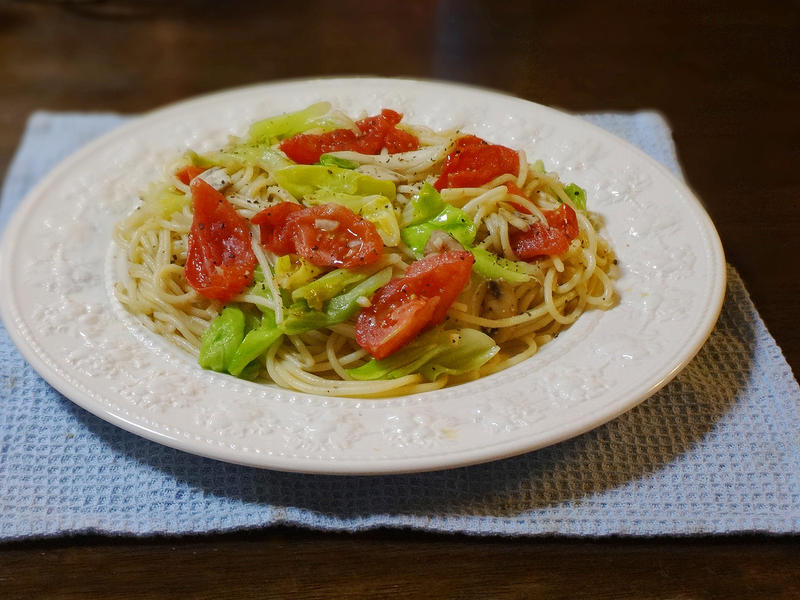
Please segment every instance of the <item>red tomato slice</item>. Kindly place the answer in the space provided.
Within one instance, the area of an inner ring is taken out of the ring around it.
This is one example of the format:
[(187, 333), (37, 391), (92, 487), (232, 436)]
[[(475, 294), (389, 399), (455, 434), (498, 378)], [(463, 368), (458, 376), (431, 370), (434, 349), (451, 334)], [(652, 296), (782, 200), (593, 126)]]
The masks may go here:
[(206, 170), (207, 168), (189, 165), (184, 167), (176, 172), (176, 177), (182, 182), (187, 185), (189, 185), (192, 179)]
[(336, 204), (324, 204), (305, 209), (290, 216), (287, 223), (294, 246), (294, 252), (318, 266), (334, 266), (344, 268), (353, 268), (373, 263), (382, 255), (383, 243), (374, 224), (360, 217), (346, 207)]
[(298, 211), (302, 211), (304, 207), (298, 204), (290, 202), (283, 202), (263, 210), (251, 218), (252, 223), (260, 226), (261, 234), (261, 244), (277, 255), (285, 255), (294, 252), (294, 244), (290, 234), (290, 230), (286, 227), (289, 216)]
[[(504, 184), (507, 188), (509, 194), (520, 196), (524, 198), (528, 198), (525, 194), (514, 182), (508, 182)], [(524, 206), (516, 202), (511, 201), (510, 204), (518, 211), (524, 214), (531, 214), (529, 209)]]
[(330, 152), (354, 149), (357, 144), (357, 137), (353, 131), (346, 129), (341, 129), (321, 134), (299, 134), (281, 142), (280, 148), (290, 159), (299, 164), (314, 164), (318, 162), (321, 155)]
[(578, 235), (579, 230), (576, 213), (568, 204), (562, 204), (557, 210), (547, 211), (543, 211), (550, 227), (561, 229), (569, 241), (573, 239)]
[(508, 182), (504, 184), (507, 189), (509, 194), (517, 195), (522, 197), (527, 198), (526, 194), (513, 182)]
[(576, 237), (578, 233), (577, 217), (573, 209), (564, 203), (559, 209), (551, 211), (543, 211), (549, 225), (538, 222), (534, 224), (526, 231), (517, 230), (509, 235), (509, 239), (514, 253), (522, 260), (533, 260), (542, 256), (550, 256), (562, 254), (568, 250), (570, 241)]
[(515, 175), (519, 174), (519, 157), (518, 153), (504, 146), (488, 144), (475, 136), (465, 136), (456, 140), (456, 147), (446, 158), (444, 167), (434, 186), (438, 191), (444, 188), (465, 187), (478, 187), (503, 174), (509, 173)]
[(457, 139), (455, 144), (455, 148), (460, 150), (471, 147), (476, 147), (488, 145), (488, 142), (476, 136), (471, 134), (467, 134)]
[(387, 133), (385, 138), (384, 145), (390, 154), (412, 151), (419, 148), (419, 142), (417, 138), (410, 133), (400, 129), (394, 128)]
[(512, 249), (519, 259), (527, 261), (536, 259), (542, 256), (551, 256), (565, 253), (569, 246), (569, 241), (563, 231), (538, 222), (531, 225), (527, 231), (517, 231), (509, 235), (509, 239)]
[(441, 301), (431, 321), (431, 325), (435, 325), (445, 320), (447, 311), (469, 281), (474, 261), (474, 256), (471, 252), (463, 251), (448, 251), (443, 253), (430, 255), (421, 260), (412, 263), (406, 271), (405, 277), (414, 292), (420, 295), (428, 297), (439, 297)]
[(383, 109), (379, 115), (368, 117), (356, 122), (358, 133), (348, 129), (339, 129), (321, 134), (300, 134), (284, 140), (280, 145), (281, 150), (293, 161), (300, 164), (315, 164), (323, 153), (350, 150), (365, 154), (378, 154), (385, 146), (390, 153), (414, 150), (419, 147), (418, 139), (411, 134), (395, 128), (403, 116), (389, 109)]
[(371, 306), (361, 311), (357, 319), (355, 330), (355, 338), (357, 343), (377, 359), (385, 358), (410, 342), (424, 329), (429, 325), (440, 301), (439, 297), (427, 298), (410, 293), (402, 279), (395, 279), (379, 290), (373, 298)]
[(222, 194), (201, 179), (193, 179), (191, 186), (194, 209), (193, 221), (189, 237), (185, 276), (188, 283), (203, 296), (227, 302), (251, 284), (253, 273), (257, 260), (252, 250), (250, 231), (247, 220), (240, 216)]
[(383, 243), (373, 223), (360, 217), (346, 207), (335, 204), (327, 204), (306, 208), (294, 203), (285, 202), (263, 210), (252, 218), (251, 222), (261, 226), (261, 243), (278, 255), (298, 254), (318, 266), (331, 266), (351, 268), (370, 264), (378, 259), (382, 253)]
[(361, 311), (356, 321), (355, 334), (357, 343), (377, 359), (385, 358), (409, 343), (421, 332), (442, 322), (446, 317), (446, 313), (458, 295), (468, 283), (474, 260), (472, 253), (461, 251), (451, 251), (440, 254), (432, 255), (414, 263), (408, 268), (404, 277), (392, 280), (375, 294), (370, 306)]
[(359, 130), (356, 146), (350, 149), (366, 154), (378, 154), (384, 146), (384, 142), (387, 135), (390, 131), (394, 130), (396, 125), (401, 121), (402, 115), (390, 109), (383, 109), (380, 115), (365, 118), (356, 123)]

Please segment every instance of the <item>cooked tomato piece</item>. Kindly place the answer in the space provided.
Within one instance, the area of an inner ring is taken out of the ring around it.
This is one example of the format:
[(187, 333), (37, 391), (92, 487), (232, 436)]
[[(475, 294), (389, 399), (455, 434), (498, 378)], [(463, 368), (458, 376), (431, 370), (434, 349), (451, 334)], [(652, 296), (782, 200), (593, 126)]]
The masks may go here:
[(384, 145), (390, 154), (412, 151), (419, 148), (419, 141), (413, 134), (397, 128), (392, 128), (386, 135)]
[(353, 268), (375, 262), (382, 254), (383, 244), (374, 224), (360, 217), (346, 207), (336, 204), (327, 204), (306, 208), (294, 203), (284, 202), (263, 210), (252, 218), (251, 222), (261, 226), (261, 243), (278, 255), (298, 254), (318, 266), (333, 266), (345, 268)]
[(531, 225), (527, 231), (516, 231), (510, 234), (509, 239), (512, 249), (519, 259), (528, 261), (544, 256), (558, 255), (566, 252), (569, 246), (569, 241), (563, 231), (538, 222)]
[(185, 267), (185, 276), (188, 283), (203, 296), (226, 302), (250, 285), (257, 260), (252, 250), (249, 225), (246, 219), (241, 217), (221, 193), (201, 179), (194, 179), (191, 184), (194, 210), (193, 221), (189, 236), (187, 260)]
[(433, 186), (438, 190), (445, 188), (466, 187), (478, 187), (503, 174), (509, 173), (515, 175), (519, 174), (519, 156), (517, 152), (504, 146), (489, 144), (477, 137), (471, 135), (460, 138), (456, 141), (455, 149), (447, 156), (442, 172)]
[(182, 182), (187, 185), (198, 175), (205, 171), (207, 168), (190, 165), (184, 167), (176, 172), (176, 177)]
[(558, 209), (549, 211), (543, 211), (550, 227), (561, 229), (569, 240), (574, 239), (578, 234), (579, 230), (576, 213), (568, 204), (562, 204)]
[[(507, 189), (509, 194), (520, 196), (524, 198), (528, 198), (525, 194), (514, 182), (508, 182), (504, 184)], [(524, 206), (516, 202), (512, 202), (509, 203), (518, 211), (524, 214), (531, 214), (529, 209)]]
[(385, 358), (410, 342), (424, 329), (428, 327), (440, 302), (438, 297), (428, 298), (412, 294), (401, 278), (391, 281), (374, 295), (371, 306), (361, 311), (357, 319), (355, 330), (355, 336), (357, 343), (377, 359)]
[(389, 109), (383, 109), (379, 115), (368, 117), (356, 122), (358, 132), (348, 129), (339, 129), (321, 134), (299, 134), (281, 142), (280, 149), (293, 161), (300, 164), (313, 164), (319, 161), (321, 155), (330, 152), (349, 150), (372, 155), (380, 153), (385, 146), (390, 153), (414, 150), (419, 147), (418, 139), (410, 133), (395, 128), (403, 116)]
[(371, 301), (371, 305), (361, 311), (356, 321), (355, 334), (357, 343), (377, 359), (385, 358), (411, 341), (421, 332), (442, 322), (446, 317), (447, 311), (469, 281), (474, 259), (473, 253), (462, 251), (450, 251), (429, 256), (412, 264), (407, 270), (405, 276), (391, 281), (377, 292)]
[(251, 218), (252, 223), (260, 226), (261, 234), (261, 244), (277, 255), (285, 255), (294, 252), (294, 244), (287, 223), (289, 216), (305, 208), (301, 205), (290, 202), (283, 202), (266, 208)]
[(517, 195), (522, 197), (527, 198), (526, 194), (513, 182), (507, 182), (503, 185), (505, 185), (507, 189), (509, 194)]
[(485, 146), (489, 143), (477, 136), (471, 134), (467, 134), (458, 138), (455, 143), (455, 148), (460, 150), (471, 147), (476, 147)]
[(318, 266), (334, 266), (344, 268), (353, 268), (373, 263), (380, 257), (383, 247), (383, 242), (374, 224), (341, 205), (330, 203), (307, 208), (290, 216), (287, 224), (290, 228), (294, 246), (294, 252)]
[(401, 121), (402, 115), (390, 109), (383, 109), (380, 114), (372, 117), (368, 117), (357, 122), (356, 125), (359, 130), (355, 147), (349, 149), (366, 154), (378, 154), (384, 146), (385, 138), (390, 131), (394, 130), (396, 125)]
[(568, 250), (570, 241), (576, 237), (578, 233), (577, 217), (573, 209), (567, 205), (562, 205), (558, 210), (544, 211), (548, 224), (538, 222), (531, 225), (527, 231), (516, 230), (509, 235), (511, 246), (515, 254), (522, 260), (533, 260), (542, 256), (550, 256), (562, 254)]
[(420, 295), (428, 297), (439, 297), (441, 300), (432, 319), (431, 325), (435, 325), (445, 320), (447, 311), (469, 281), (474, 261), (474, 256), (471, 252), (463, 251), (448, 251), (438, 254), (433, 254), (411, 264), (405, 274), (405, 278), (409, 281), (413, 291)]
[(281, 142), (280, 148), (290, 159), (299, 164), (314, 164), (318, 162), (321, 155), (330, 152), (353, 149), (357, 142), (357, 135), (350, 129), (340, 129), (321, 134), (298, 134)]

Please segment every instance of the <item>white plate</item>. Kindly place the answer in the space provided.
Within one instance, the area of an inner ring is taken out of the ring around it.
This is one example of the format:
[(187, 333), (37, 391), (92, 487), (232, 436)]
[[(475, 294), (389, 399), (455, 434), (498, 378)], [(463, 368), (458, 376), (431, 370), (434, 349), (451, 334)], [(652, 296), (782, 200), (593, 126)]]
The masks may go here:
[[(532, 103), (488, 91), (449, 84), (401, 80), (348, 78), (267, 84), (211, 95), (161, 109), (111, 132), (64, 161), (27, 196), (8, 228), (2, 244), (0, 304), (7, 329), (29, 363), (54, 387), (88, 411), (127, 430), (166, 445), (226, 461), (281, 470), (318, 473), (369, 474), (434, 470), (501, 458), (539, 448), (585, 432), (625, 412), (667, 383), (697, 352), (710, 333), (721, 307), (725, 283), (724, 259), (718, 236), (705, 211), (687, 188), (641, 151), (584, 121)], [(305, 106), (326, 99), (352, 116), (389, 106), (403, 113), (408, 122), (442, 128), (458, 127), (496, 142), (521, 149), (587, 189), (591, 209), (605, 218), (605, 232), (620, 259), (619, 306), (609, 311), (591, 311), (532, 358), (508, 370), (465, 385), (420, 395), (373, 401), (318, 397), (248, 382), (201, 370), (192, 359), (134, 323), (111, 294), (112, 262), (111, 228), (136, 204), (137, 193), (162, 173), (164, 161), (190, 147), (201, 151), (225, 144), (228, 133), (244, 134), (250, 121)]]

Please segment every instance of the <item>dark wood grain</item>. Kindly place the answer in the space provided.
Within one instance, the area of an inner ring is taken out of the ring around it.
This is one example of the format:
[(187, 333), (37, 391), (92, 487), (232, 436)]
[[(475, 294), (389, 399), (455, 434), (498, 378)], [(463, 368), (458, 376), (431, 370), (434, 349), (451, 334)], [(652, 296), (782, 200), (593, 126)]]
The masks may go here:
[(146, 598), (365, 598), (394, 596), (405, 598), (539, 598), (571, 600), (579, 598), (628, 599), (668, 598), (672, 599), (795, 598), (800, 594), (799, 541), (792, 539), (730, 539), (606, 541), (480, 539), (391, 532), (322, 535), (300, 530), (280, 528), (272, 531), (211, 537), (137, 541), (82, 538), (11, 545), (0, 557), (0, 576), (5, 598), (50, 598), (81, 599), (89, 597)]
[[(655, 109), (669, 119), (685, 173), (717, 225), (729, 262), (739, 269), (761, 313), (796, 374), (800, 373), (800, 328), (797, 323), (800, 243), (800, 117), (800, 7), (797, 2), (632, 2), (606, 1), (522, 2), (299, 2), (152, 2), (0, 2), (0, 173), (7, 167), (28, 115), (36, 109), (140, 112), (203, 92), (268, 80), (322, 75), (367, 74), (445, 79), (482, 85), (571, 111)], [(78, 538), (0, 545), (0, 598), (168, 597), (172, 598), (265, 597), (350, 598), (370, 596), (485, 598), (794, 598), (800, 596), (798, 540), (766, 537), (590, 541), (485, 539), (400, 532), (339, 535), (279, 529), (262, 532), (163, 540)]]

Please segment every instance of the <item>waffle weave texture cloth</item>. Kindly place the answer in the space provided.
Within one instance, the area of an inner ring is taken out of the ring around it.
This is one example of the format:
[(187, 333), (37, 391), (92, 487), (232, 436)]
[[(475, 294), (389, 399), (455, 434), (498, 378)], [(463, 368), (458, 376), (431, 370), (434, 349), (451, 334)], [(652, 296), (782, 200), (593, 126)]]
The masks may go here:
[[(384, 526), (436, 531), (507, 535), (638, 536), (800, 531), (800, 389), (780, 351), (761, 320), (735, 270), (729, 266), (727, 295), (718, 325), (701, 352), (673, 382), (634, 409), (607, 424), (572, 440), (518, 457), (466, 468), (413, 475), (350, 477), (290, 474), (237, 466), (197, 457), (144, 440), (94, 417), (53, 390), (24, 361), (0, 326), (0, 539), (16, 539), (85, 532), (143, 535), (211, 532), (289, 524), (323, 530), (361, 530)], [(0, 231), (26, 192), (61, 159), (91, 139), (127, 120), (111, 114), (36, 113), (32, 115), (0, 196)], [(658, 114), (644, 112), (633, 114), (592, 114), (584, 118), (634, 143), (681, 176), (668, 126)]]

